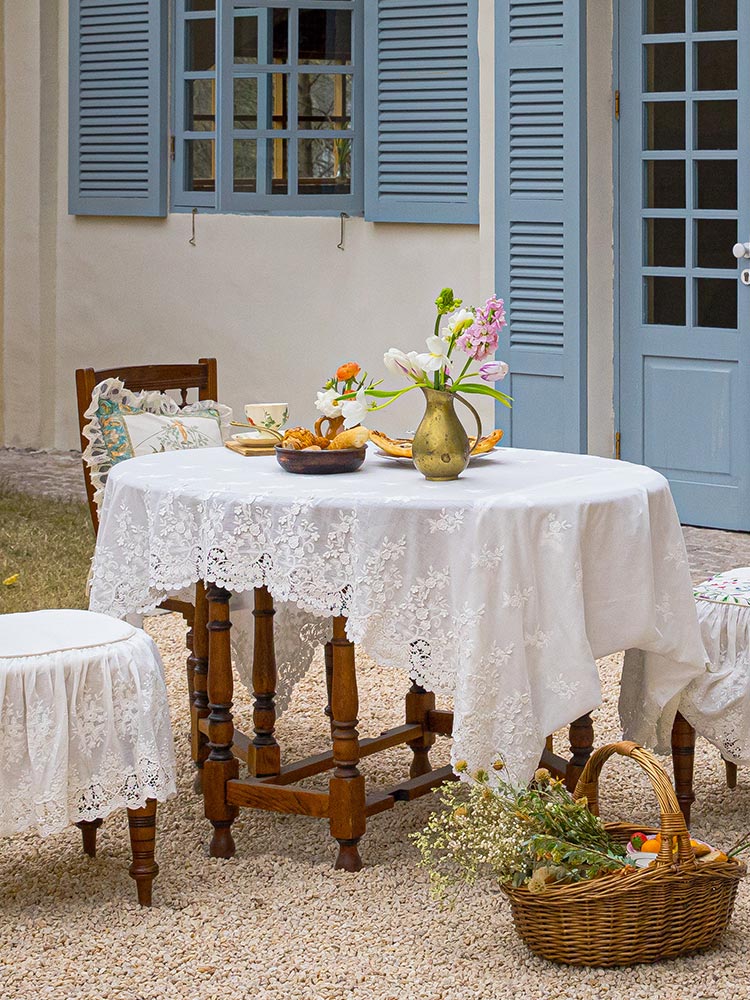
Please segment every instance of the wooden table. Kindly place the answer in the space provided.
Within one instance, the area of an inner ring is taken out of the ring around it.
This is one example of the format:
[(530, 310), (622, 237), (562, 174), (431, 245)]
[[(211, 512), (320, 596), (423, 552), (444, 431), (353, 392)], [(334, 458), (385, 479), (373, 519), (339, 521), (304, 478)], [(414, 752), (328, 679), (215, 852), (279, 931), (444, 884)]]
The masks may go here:
[[(253, 670), (253, 737), (234, 729), (232, 713), (233, 683), (230, 642), (230, 592), (217, 586), (196, 586), (196, 608), (193, 632), (193, 649), (188, 668), (192, 691), (192, 756), (198, 770), (197, 788), (203, 792), (206, 817), (214, 828), (209, 850), (212, 857), (231, 858), (236, 852), (231, 829), (241, 807), (329, 819), (330, 832), (340, 845), (334, 868), (356, 873), (363, 867), (358, 844), (366, 831), (367, 819), (400, 803), (412, 801), (457, 776), (450, 765), (433, 770), (428, 755), (438, 736), (451, 737), (454, 713), (436, 709), (435, 695), (413, 683), (405, 698), (405, 724), (361, 740), (357, 729), (359, 705), (354, 645), (347, 638), (345, 617), (333, 618), (332, 638), (324, 649), (328, 703), (324, 710), (330, 720), (332, 748), (298, 762), (282, 765), (280, 749), (275, 737), (275, 693), (277, 680), (273, 629), (274, 603), (266, 587), (255, 590), (255, 636)], [(550, 737), (540, 763), (573, 789), (594, 747), (594, 728), (589, 714), (570, 724), (570, 761), (554, 754)], [(358, 766), (361, 759), (398, 745), (409, 745), (413, 754), (409, 777), (387, 790), (368, 794)], [(694, 794), (692, 785), (695, 733), (679, 714), (673, 728), (673, 756), (678, 800), (688, 823)], [(297, 782), (331, 770), (328, 792), (302, 788)], [(240, 761), (247, 765), (249, 777), (240, 777)]]

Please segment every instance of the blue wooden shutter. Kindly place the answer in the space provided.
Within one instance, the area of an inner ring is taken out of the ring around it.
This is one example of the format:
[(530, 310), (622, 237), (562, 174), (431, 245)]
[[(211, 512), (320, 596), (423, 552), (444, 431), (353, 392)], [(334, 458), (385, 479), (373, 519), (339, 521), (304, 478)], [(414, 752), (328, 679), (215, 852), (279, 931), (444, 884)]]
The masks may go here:
[(479, 136), (478, 131), (478, 0), (367, 0), (365, 7), (365, 91), (366, 113), (365, 156), (365, 217), (373, 221), (391, 222), (478, 223)]
[(585, 136), (586, 93), (585, 0), (498, 0), (496, 7), (496, 233), (497, 293), (505, 298), (509, 323), (511, 382), (507, 389), (514, 398), (513, 411), (498, 407), (498, 418), (506, 430), (506, 442), (514, 446), (575, 452), (587, 450), (586, 393), (586, 171)]
[(83, 215), (164, 216), (167, 210), (167, 57), (168, 5), (166, 0), (70, 0), (70, 31), (69, 213)]

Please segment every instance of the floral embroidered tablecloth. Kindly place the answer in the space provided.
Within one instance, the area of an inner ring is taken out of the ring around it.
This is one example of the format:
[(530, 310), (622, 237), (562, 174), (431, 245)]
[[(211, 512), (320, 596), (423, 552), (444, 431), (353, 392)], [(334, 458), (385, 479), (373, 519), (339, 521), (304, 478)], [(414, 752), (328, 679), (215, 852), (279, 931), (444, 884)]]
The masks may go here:
[(593, 457), (503, 448), (475, 461), (457, 482), (428, 483), (408, 464), (370, 453), (361, 471), (343, 476), (293, 476), (282, 471), (273, 458), (244, 458), (222, 448), (143, 456), (114, 467), (107, 483), (92, 575), (91, 608), (118, 616), (154, 608), (167, 596), (204, 579), (234, 591), (240, 674), (248, 679), (252, 630), (242, 622), (254, 586), (266, 585), (277, 602), (276, 629), (282, 703), (328, 632), (328, 617), (347, 615), (349, 637), (381, 664), (401, 668), (426, 687), (455, 700), (453, 759), (482, 767), (502, 756), (511, 779), (528, 780), (539, 759), (546, 735), (600, 705), (601, 693), (595, 658), (627, 649), (620, 710), (628, 737), (665, 750), (681, 691), (706, 669), (682, 534), (667, 482), (651, 469)]

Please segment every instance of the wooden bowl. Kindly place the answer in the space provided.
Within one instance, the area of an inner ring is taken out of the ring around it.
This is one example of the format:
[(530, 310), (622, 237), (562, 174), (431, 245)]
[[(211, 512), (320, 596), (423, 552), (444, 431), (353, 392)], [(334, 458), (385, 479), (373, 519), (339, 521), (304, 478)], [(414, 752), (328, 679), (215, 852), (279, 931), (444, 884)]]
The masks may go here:
[(365, 459), (367, 450), (366, 446), (358, 448), (316, 451), (299, 451), (285, 448), (277, 445), (275, 449), (277, 460), (282, 469), (292, 474), (324, 475), (356, 472), (361, 467)]

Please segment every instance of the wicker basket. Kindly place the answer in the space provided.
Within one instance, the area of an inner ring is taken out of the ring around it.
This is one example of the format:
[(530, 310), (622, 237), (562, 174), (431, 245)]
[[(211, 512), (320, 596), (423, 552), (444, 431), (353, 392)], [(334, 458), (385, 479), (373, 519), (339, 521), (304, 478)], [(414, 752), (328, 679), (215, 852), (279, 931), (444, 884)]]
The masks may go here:
[[(564, 964), (608, 967), (653, 962), (705, 949), (717, 942), (729, 924), (739, 880), (745, 876), (745, 866), (735, 860), (696, 863), (686, 826), (669, 777), (650, 752), (634, 743), (622, 742), (602, 747), (592, 755), (581, 776), (574, 795), (587, 798), (590, 810), (598, 816), (598, 780), (603, 765), (614, 753), (633, 758), (647, 774), (657, 796), (661, 814), (662, 849), (654, 865), (628, 875), (614, 875), (568, 885), (551, 886), (542, 894), (533, 894), (525, 887), (502, 886), (510, 901), (516, 929), (532, 951), (543, 958)], [(626, 844), (634, 832), (645, 828), (618, 823), (605, 825), (616, 841)], [(678, 844), (677, 860), (673, 859), (671, 846), (674, 835)]]

